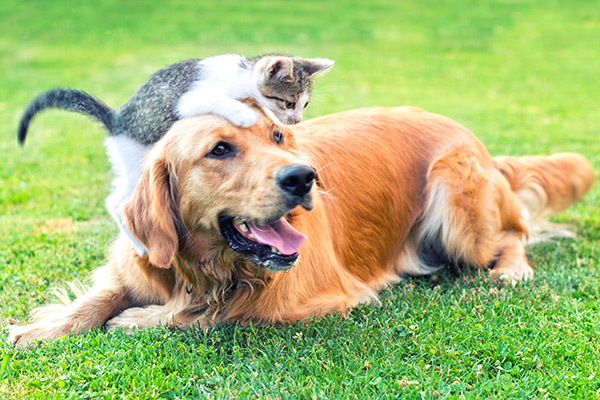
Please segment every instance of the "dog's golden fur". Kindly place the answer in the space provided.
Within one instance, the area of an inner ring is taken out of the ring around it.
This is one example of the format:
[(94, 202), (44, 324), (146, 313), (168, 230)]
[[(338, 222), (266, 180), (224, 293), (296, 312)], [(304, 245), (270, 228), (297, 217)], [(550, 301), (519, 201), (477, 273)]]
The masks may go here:
[[(447, 118), (409, 107), (363, 109), (326, 116), (295, 126), (281, 126), (264, 113), (256, 125), (247, 129), (236, 128), (217, 116), (203, 116), (181, 121), (148, 153), (141, 182), (123, 212), (131, 230), (148, 249), (149, 257), (139, 258), (126, 237), (120, 236), (111, 249), (108, 263), (95, 273), (93, 287), (70, 303), (39, 309), (34, 324), (12, 327), (9, 339), (16, 345), (87, 331), (93, 327), (125, 328), (173, 324), (183, 328), (191, 324), (206, 325), (228, 321), (284, 322), (349, 309), (357, 304), (375, 299), (377, 289), (405, 274), (426, 274), (446, 264), (461, 264), (489, 270), (494, 275), (516, 280), (530, 278), (533, 272), (526, 259), (524, 247), (531, 226), (577, 201), (589, 188), (594, 178), (590, 164), (579, 154), (562, 154), (546, 157), (491, 157), (483, 145), (466, 128)], [(218, 220), (222, 213), (242, 216), (253, 221), (269, 221), (286, 213), (291, 224), (309, 238), (301, 247), (299, 261), (287, 272), (273, 272), (257, 267), (229, 248), (219, 229)], [(311, 212), (302, 209), (286, 210), (274, 178), (279, 168), (300, 163), (312, 165), (319, 175), (305, 205)], [(236, 156), (225, 158), (206, 157), (218, 142), (234, 144)], [(283, 143), (277, 145), (272, 136), (275, 130), (283, 132)]]

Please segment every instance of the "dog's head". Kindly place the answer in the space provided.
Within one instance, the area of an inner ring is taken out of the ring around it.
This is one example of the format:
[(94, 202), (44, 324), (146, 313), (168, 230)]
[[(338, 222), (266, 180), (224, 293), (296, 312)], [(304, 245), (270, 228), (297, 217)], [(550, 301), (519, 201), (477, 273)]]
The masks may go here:
[(310, 211), (313, 205), (312, 187), (316, 176), (315, 170), (298, 154), (293, 133), (289, 128), (276, 122), (263, 113), (258, 122), (252, 127), (245, 129), (234, 126), (220, 117), (206, 115), (177, 122), (162, 140), (157, 143), (146, 157), (141, 179), (131, 199), (124, 207), (124, 217), (131, 232), (147, 247), (150, 264), (168, 269), (178, 251), (189, 245), (205, 249), (226, 248), (236, 257), (241, 257), (258, 267), (271, 271), (288, 270), (297, 261), (299, 248), (306, 237), (291, 226), (284, 217), (298, 205)]

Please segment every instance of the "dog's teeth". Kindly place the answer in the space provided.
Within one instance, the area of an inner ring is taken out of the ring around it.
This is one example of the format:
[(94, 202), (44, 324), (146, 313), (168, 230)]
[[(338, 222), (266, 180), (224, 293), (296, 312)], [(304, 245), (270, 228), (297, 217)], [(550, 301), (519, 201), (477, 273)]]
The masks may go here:
[(245, 233), (246, 232), (249, 230), (246, 224), (247, 223), (241, 223), (239, 226), (240, 230)]
[(273, 253), (281, 255), (282, 253), (279, 251), (278, 250), (276, 247), (272, 246), (271, 249)]
[(243, 220), (239, 218), (237, 218), (237, 217), (233, 219), (233, 223), (237, 225), (241, 225), (243, 222)]
[(253, 239), (256, 237), (254, 235), (250, 233), (248, 236), (249, 238)]

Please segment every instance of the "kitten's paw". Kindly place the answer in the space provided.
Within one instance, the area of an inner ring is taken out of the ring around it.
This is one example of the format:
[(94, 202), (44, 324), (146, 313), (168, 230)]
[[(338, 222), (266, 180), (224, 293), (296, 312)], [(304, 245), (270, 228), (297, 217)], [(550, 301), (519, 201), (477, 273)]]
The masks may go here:
[(248, 107), (245, 107), (231, 114), (226, 116), (229, 121), (235, 125), (243, 128), (247, 128), (253, 125), (257, 122), (258, 117), (258, 113), (254, 110)]

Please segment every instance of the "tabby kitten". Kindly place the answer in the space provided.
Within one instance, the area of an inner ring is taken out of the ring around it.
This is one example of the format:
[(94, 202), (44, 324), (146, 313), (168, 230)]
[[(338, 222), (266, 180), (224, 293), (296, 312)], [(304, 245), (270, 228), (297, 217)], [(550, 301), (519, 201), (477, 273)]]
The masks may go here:
[(240, 100), (251, 98), (260, 106), (268, 108), (285, 124), (293, 124), (301, 121), (304, 108), (308, 105), (315, 77), (330, 69), (335, 62), (327, 59), (307, 59), (275, 55), (267, 55), (250, 59), (237, 55), (221, 55), (201, 60), (189, 60), (171, 65), (155, 73), (119, 109), (113, 109), (98, 99), (84, 92), (71, 89), (53, 89), (41, 94), (30, 103), (20, 122), (18, 135), (19, 143), (23, 144), (30, 121), (39, 112), (48, 108), (57, 108), (85, 114), (102, 122), (110, 132), (106, 140), (107, 151), (117, 177), (113, 182), (113, 192), (106, 200), (107, 209), (122, 229), (130, 238), (140, 256), (147, 254), (146, 247), (132, 235), (123, 222), (120, 209), (129, 199), (140, 177), (142, 157), (149, 147), (160, 139), (177, 120), (202, 114), (210, 113), (222, 116), (237, 126), (248, 127), (257, 121), (257, 112)]

